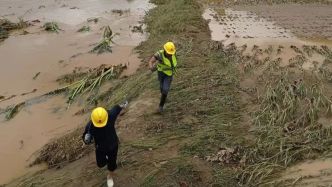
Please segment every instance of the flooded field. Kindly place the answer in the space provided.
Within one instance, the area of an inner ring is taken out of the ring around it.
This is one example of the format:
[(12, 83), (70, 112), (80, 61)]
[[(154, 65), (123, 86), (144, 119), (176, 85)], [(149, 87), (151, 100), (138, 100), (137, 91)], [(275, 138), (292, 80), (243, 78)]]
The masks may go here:
[[(270, 60), (280, 59), (281, 66), (285, 66), (291, 64), (298, 55), (303, 55), (306, 60), (301, 67), (307, 70), (321, 67), (326, 57), (318, 53), (310, 52), (323, 45), (332, 46), (332, 40), (322, 39), (322, 38), (327, 36), (322, 33), (314, 38), (302, 36), (297, 30), (293, 30), (289, 27), (284, 27), (278, 23), (279, 15), (275, 14), (272, 10), (277, 10), (281, 11), (280, 15), (285, 15), (284, 9), (280, 6), (244, 6), (245, 8), (238, 6), (234, 8), (228, 8), (224, 9), (220, 8), (207, 8), (202, 16), (209, 21), (209, 26), (212, 32), (212, 40), (221, 41), (226, 45), (233, 44), (239, 47), (242, 46), (246, 46), (242, 53), (245, 55), (252, 55), (254, 50), (260, 50), (259, 54), (257, 54), (259, 59), (266, 59), (268, 56)], [(322, 17), (318, 15), (319, 16), (308, 18), (308, 24), (301, 24), (304, 25), (309, 25), (316, 20), (318, 20)], [(252, 12), (248, 10), (265, 10), (270, 9), (272, 11), (263, 11), (265, 16), (259, 16), (262, 14), (256, 14), (255, 11)], [(302, 6), (297, 6), (293, 7), (298, 15), (306, 5)], [(322, 5), (320, 9), (312, 9), (313, 12), (317, 12), (323, 9), (327, 11)], [(327, 23), (322, 23), (315, 28), (318, 30), (326, 24)], [(305, 20), (307, 20), (299, 15), (297, 16), (291, 14), (290, 17), (300, 17)], [(295, 24), (301, 21), (292, 18)], [(312, 30), (311, 34), (317, 34), (316, 30)], [(309, 53), (303, 52), (301, 50), (309, 51)], [(297, 7), (301, 10), (295, 10)]]
[[(23, 29), (28, 33), (22, 34), (24, 30), (11, 31), (9, 38), (0, 43), (0, 98), (11, 98), (0, 102), (1, 109), (26, 101), (25, 107), (10, 121), (6, 121), (4, 113), (0, 114), (0, 124), (3, 129), (0, 133), (0, 174), (0, 184), (4, 184), (28, 171), (26, 167), (30, 162), (31, 155), (51, 139), (69, 131), (84, 123), (89, 115), (72, 116), (84, 106), (74, 103), (67, 111), (64, 107), (56, 113), (52, 112), (68, 99), (62, 95), (37, 99), (40, 96), (63, 86), (56, 82), (57, 77), (72, 72), (75, 67), (83, 67), (94, 68), (104, 64), (118, 65), (122, 64), (128, 67), (121, 76), (133, 74), (140, 65), (140, 61), (133, 48), (146, 39), (146, 34), (132, 31), (134, 27), (142, 28), (141, 21), (147, 10), (152, 6), (147, 0), (125, 1), (106, 0), (72, 1), (64, 1), (58, 0), (52, 1), (34, 0), (29, 2), (20, 0), (6, 0), (0, 2), (0, 12), (2, 16), (14, 22), (18, 16), (24, 15), (24, 20), (37, 20), (41, 22), (33, 22), (34, 26)], [(93, 54), (89, 53), (101, 40), (103, 36), (102, 26), (110, 26), (113, 32), (121, 34), (113, 39), (114, 43), (112, 47), (113, 53)], [(41, 27), (47, 22), (56, 22), (63, 31), (58, 34), (46, 32)], [(83, 33), (76, 32), (83, 26), (90, 26), (91, 31)], [(98, 18), (98, 22), (87, 22), (87, 19), (93, 17)], [(123, 14), (111, 10), (123, 10)]]
[[(233, 6), (232, 8), (235, 10), (247, 11), (269, 21), (272, 21), (277, 24), (281, 28), (289, 30), (298, 36), (310, 38), (319, 38), (332, 39), (332, 17), (331, 6), (327, 5), (318, 4), (306, 5), (292, 4), (290, 5), (278, 5), (270, 6), (266, 5), (248, 6)], [(275, 29), (274, 27), (269, 29)]]
[[(330, 130), (332, 126), (330, 114), (322, 109), (318, 109), (316, 122), (303, 129), (297, 124), (302, 120), (298, 113), (303, 112), (291, 109), (295, 105), (302, 109), (307, 107), (305, 103), (297, 99), (298, 95), (295, 96), (295, 100), (287, 102), (288, 93), (289, 89), (298, 90), (303, 81), (306, 86), (319, 87), (320, 95), (330, 101), (332, 92), (330, 73), (332, 69), (331, 62), (332, 37), (331, 6), (325, 5), (257, 5), (253, 6), (245, 5), (232, 6), (228, 8), (220, 6), (207, 6), (202, 16), (209, 22), (212, 40), (218, 41), (215, 46), (231, 53), (230, 62), (235, 63), (244, 74), (244, 79), (240, 84), (243, 95), (243, 100), (247, 100), (247, 107), (248, 115), (256, 114), (250, 123), (253, 132), (261, 134), (256, 140), (259, 147), (266, 145), (262, 152), (266, 151), (266, 154), (271, 154), (274, 145), (281, 148), (265, 159), (277, 167), (287, 169), (279, 180), (266, 182), (267, 186), (300, 186), (312, 187), (332, 185), (331, 172), (331, 159), (318, 159), (291, 166), (293, 159), (302, 158), (316, 158), (312, 152), (303, 147), (293, 148), (300, 144), (315, 143), (325, 139), (330, 139)], [(247, 171), (251, 179), (263, 173), (269, 173), (271, 165), (258, 161), (259, 164), (252, 166), (256, 169)], [(264, 180), (264, 175), (259, 178), (253, 179), (261, 182), (254, 183), (246, 182), (248, 186), (262, 184)], [(314, 94), (309, 94), (309, 88), (303, 92), (308, 94), (306, 97), (316, 101)], [(321, 157), (328, 157), (320, 151), (316, 156)], [(293, 149), (298, 151), (291, 155), (287, 152)], [(276, 106), (267, 104), (270, 102), (277, 102)], [(276, 100), (269, 101), (269, 98), (276, 96)], [(307, 156), (299, 154), (302, 150)], [(324, 143), (319, 144), (325, 148)], [(278, 103), (278, 98), (283, 100)], [(298, 136), (303, 132), (303, 137)], [(322, 107), (327, 105), (323, 102)]]

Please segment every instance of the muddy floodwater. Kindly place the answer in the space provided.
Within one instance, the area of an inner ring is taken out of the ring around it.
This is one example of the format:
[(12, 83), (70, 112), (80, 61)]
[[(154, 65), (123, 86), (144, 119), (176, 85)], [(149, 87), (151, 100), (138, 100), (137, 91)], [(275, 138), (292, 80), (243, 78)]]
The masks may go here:
[[(21, 0), (1, 0), (0, 5), (0, 15), (12, 21), (18, 21), (17, 16), (24, 15), (25, 20), (40, 20), (40, 24), (35, 22), (33, 26), (23, 29), (30, 34), (22, 35), (22, 30), (10, 32), (10, 37), (0, 44), (0, 96), (8, 97), (17, 95), (11, 99), (0, 102), (0, 109), (22, 102), (27, 102), (26, 106), (11, 121), (5, 121), (5, 114), (0, 114), (0, 124), (1, 128), (0, 135), (0, 184), (4, 184), (15, 178), (20, 176), (31, 170), (35, 170), (41, 168), (27, 168), (31, 160), (31, 155), (51, 139), (70, 131), (79, 125), (84, 123), (89, 115), (73, 116), (76, 112), (84, 107), (75, 103), (67, 111), (63, 108), (54, 114), (53, 110), (66, 101), (66, 97), (62, 95), (38, 99), (39, 96), (61, 87), (56, 81), (59, 76), (71, 72), (76, 67), (86, 67), (93, 68), (105, 64), (125, 64), (129, 67), (121, 75), (129, 75), (135, 72), (140, 65), (140, 61), (134, 49), (138, 44), (146, 39), (146, 33), (132, 32), (133, 26), (144, 27), (139, 23), (147, 10), (153, 6), (146, 0), (122, 1), (112, 0), (63, 1), (59, 0), (52, 1), (36, 0), (27, 1)], [(114, 39), (115, 43), (112, 47), (113, 53), (93, 54), (88, 52), (102, 39), (103, 31), (99, 29), (104, 26), (109, 26), (115, 32), (121, 34)], [(58, 34), (42, 31), (42, 26), (47, 22), (56, 22), (63, 31)], [(83, 34), (76, 31), (83, 26), (90, 26), (92, 30)], [(87, 19), (93, 17), (98, 18), (98, 22), (87, 22)], [(114, 9), (124, 10), (124, 14), (112, 13)], [(39, 75), (34, 81), (33, 77), (40, 71)]]

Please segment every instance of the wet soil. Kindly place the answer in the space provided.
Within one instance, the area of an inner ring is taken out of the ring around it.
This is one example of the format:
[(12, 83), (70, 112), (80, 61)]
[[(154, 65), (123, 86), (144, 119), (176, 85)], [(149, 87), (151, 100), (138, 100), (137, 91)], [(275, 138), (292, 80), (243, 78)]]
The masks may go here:
[(312, 38), (328, 38), (332, 39), (332, 14), (331, 10), (332, 6), (328, 5), (279, 5), (271, 6), (267, 5), (245, 6), (232, 6), (236, 10), (247, 11), (258, 15), (261, 17), (274, 22), (281, 28), (289, 30), (296, 35)]
[[(296, 56), (301, 55), (307, 60), (302, 66), (302, 68), (307, 70), (321, 67), (326, 57), (320, 54), (314, 53), (309, 55), (302, 52), (304, 48), (309, 46), (309, 48), (314, 47), (320, 48), (320, 46), (325, 45), (332, 46), (332, 44), (329, 39), (321, 40), (314, 38), (303, 40), (304, 36), (300, 37), (296, 35), (290, 30), (281, 26), (271, 18), (277, 16), (273, 13), (269, 14), (269, 16), (263, 17), (257, 14), (248, 11), (244, 11), (249, 8), (246, 6), (237, 6), (236, 10), (229, 8), (224, 9), (221, 7), (207, 8), (202, 16), (209, 21), (209, 26), (211, 30), (212, 40), (222, 41), (224, 45), (234, 44), (238, 47), (246, 47), (242, 53), (244, 55), (253, 55), (253, 49), (258, 48), (254, 51), (261, 50), (258, 56), (259, 59), (265, 59), (268, 57), (271, 61), (281, 59), (281, 66), (286, 66), (292, 63), (292, 62)], [(317, 11), (319, 10), (313, 9), (310, 11)], [(305, 16), (307, 12), (302, 12)], [(302, 5), (306, 7), (311, 5)], [(279, 7), (277, 6), (269, 6), (272, 7)], [(319, 16), (314, 19), (319, 19)], [(294, 51), (294, 46), (297, 48)]]
[[(251, 57), (256, 56), (260, 63), (268, 57), (267, 63), (270, 64), (281, 58), (280, 65), (282, 67), (288, 66), (292, 76), (299, 76), (303, 70), (309, 70), (317, 73), (320, 68), (324, 68), (331, 69), (331, 66), (325, 62), (331, 58), (318, 53), (309, 54), (305, 52), (307, 48), (316, 48), (320, 50), (326, 45), (331, 49), (332, 45), (332, 37), (331, 7), (326, 5), (279, 5), (271, 6), (267, 5), (245, 6), (232, 6), (232, 8), (216, 7), (208, 7), (204, 12), (203, 17), (208, 20), (211, 31), (212, 40), (221, 41), (226, 47), (234, 44), (235, 48), (241, 49), (245, 46), (244, 50), (240, 53)], [(308, 187), (327, 186), (332, 183), (331, 170), (331, 159), (320, 160), (315, 160), (302, 163), (288, 169), (282, 176), (280, 180), (288, 180), (295, 183), (290, 186), (304, 186)], [(263, 73), (267, 66), (263, 66), (254, 69), (241, 81), (240, 86), (244, 91), (243, 98), (247, 104), (247, 111), (255, 111), (259, 105), (257, 102), (257, 97), (261, 97), (266, 91), (263, 84), (257, 80)], [(331, 117), (322, 117), (317, 121), (324, 128), (330, 127)], [(295, 68), (290, 65), (295, 62), (295, 58), (300, 56), (306, 59), (303, 64)], [(325, 81), (324, 93), (328, 96), (332, 94), (330, 83)], [(251, 63), (250, 58), (239, 64), (242, 68)], [(255, 53), (260, 50), (262, 53)], [(250, 127), (253, 129), (258, 127)]]
[[(76, 103), (67, 110), (63, 108), (54, 114), (53, 110), (65, 102), (67, 98), (61, 95), (53, 97), (44, 97), (38, 100), (39, 96), (61, 87), (56, 81), (59, 76), (71, 72), (76, 67), (83, 67), (94, 68), (104, 64), (126, 64), (129, 68), (123, 72), (122, 76), (133, 74), (141, 63), (133, 48), (146, 39), (145, 33), (132, 33), (132, 27), (139, 25), (147, 9), (152, 6), (146, 0), (128, 1), (98, 1), (94, 0), (85, 2), (76, 0), (72, 1), (48, 1), (34, 0), (29, 2), (20, 0), (11, 1), (7, 0), (0, 2), (0, 13), (11, 21), (17, 21), (17, 16), (25, 14), (24, 20), (40, 20), (41, 22), (25, 29), (29, 33), (22, 36), (22, 30), (12, 31), (9, 38), (0, 44), (0, 95), (6, 98), (16, 94), (16, 97), (0, 102), (0, 109), (22, 102), (30, 103), (24, 107), (16, 117), (9, 121), (5, 122), (5, 114), (0, 115), (0, 124), (3, 129), (0, 134), (1, 139), (0, 148), (0, 174), (0, 184), (8, 182), (12, 179), (18, 177), (28, 171), (25, 167), (30, 163), (29, 157), (51, 139), (59, 136), (73, 129), (84, 122), (87, 116), (73, 116), (76, 112), (84, 107)], [(121, 34), (114, 39), (114, 43), (112, 47), (113, 53), (107, 53), (99, 55), (88, 53), (92, 48), (102, 40), (103, 30), (99, 29), (108, 24), (113, 31)], [(43, 24), (50, 21), (57, 22), (60, 28), (65, 31), (56, 34), (42, 31)], [(122, 15), (112, 13), (112, 9), (125, 9), (130, 11)], [(76, 33), (83, 26), (90, 26), (92, 31), (84, 33)], [(98, 17), (98, 23), (86, 21), (92, 17)], [(34, 79), (32, 78), (39, 72), (41, 73)], [(29, 93), (35, 89), (35, 92)]]

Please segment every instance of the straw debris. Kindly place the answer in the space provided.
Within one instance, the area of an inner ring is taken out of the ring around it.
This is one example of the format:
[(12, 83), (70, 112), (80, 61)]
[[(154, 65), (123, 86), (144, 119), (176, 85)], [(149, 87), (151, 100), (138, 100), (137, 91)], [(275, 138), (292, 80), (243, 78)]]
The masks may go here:
[(332, 115), (332, 101), (324, 92), (324, 87), (321, 83), (321, 79), (315, 74), (311, 75), (303, 72), (302, 77), (297, 79), (292, 78), (289, 74), (288, 67), (282, 68), (278, 67), (268, 71), (262, 78), (266, 81), (264, 95), (260, 97), (261, 107), (256, 111), (252, 112), (252, 123), (257, 127), (251, 132), (257, 137), (252, 148), (246, 151), (243, 157), (246, 158), (240, 170), (239, 180), (241, 185), (248, 186), (256, 186), (270, 181), (272, 175), (281, 171), (292, 164), (301, 160), (315, 158), (315, 155), (328, 153), (332, 151), (331, 147), (332, 143), (329, 140), (332, 134), (332, 126), (324, 127), (317, 121), (322, 117), (327, 117)]
[(15, 95), (13, 95), (7, 98), (3, 97), (5, 96), (0, 96), (0, 102), (11, 99), (12, 98), (17, 96)]
[(207, 161), (214, 162), (220, 162), (224, 164), (227, 164), (236, 163), (241, 159), (239, 151), (239, 148), (220, 148), (220, 149), (215, 155), (207, 157)]
[[(88, 98), (94, 90), (98, 93), (100, 87), (103, 82), (113, 79), (118, 77), (121, 73), (127, 66), (123, 65), (114, 66), (110, 65), (101, 65), (100, 67), (86, 71), (83, 70), (81, 71), (74, 70), (72, 74), (64, 75), (60, 77), (57, 81), (61, 83), (71, 83), (71, 84), (62, 88), (58, 89), (44, 95), (51, 95), (66, 92), (69, 96), (68, 101), (67, 101), (54, 110), (54, 112), (58, 111), (64, 104), (68, 104), (67, 108), (69, 108), (72, 103), (76, 98), (81, 96), (86, 93), (88, 93)], [(77, 77), (81, 77), (81, 79), (77, 81), (76, 80)]]
[(9, 20), (5, 18), (0, 18), (0, 30), (4, 30), (6, 31), (10, 30), (19, 29), (25, 28), (31, 25), (33, 25), (27, 21), (24, 21), (24, 16), (28, 11), (22, 16), (20, 16), (18, 17), (19, 21), (16, 23), (12, 22)]
[(92, 21), (96, 23), (98, 22), (98, 18), (89, 18), (88, 17), (87, 22), (92, 22)]
[(37, 74), (33, 76), (33, 80), (37, 80), (36, 79), (39, 75), (41, 72), (37, 72), (39, 73), (35, 73)]
[(23, 96), (31, 93), (35, 93), (37, 90), (38, 89), (34, 89), (30, 92), (20, 94)]
[(9, 37), (7, 36), (9, 36), (7, 31), (16, 29), (20, 29), (25, 28), (32, 25), (30, 22), (24, 20), (24, 18), (25, 14), (29, 13), (32, 10), (27, 10), (29, 11), (26, 11), (24, 15), (20, 16), (18, 16), (18, 20), (20, 20), (16, 23), (12, 22), (4, 17), (0, 18), (0, 42)]
[(117, 14), (119, 14), (121, 16), (124, 14), (130, 14), (130, 9), (126, 10), (117, 9), (113, 9), (112, 12), (112, 13)]
[(39, 151), (36, 154), (38, 155), (36, 159), (30, 165), (34, 165), (42, 163), (47, 163), (49, 168), (52, 168), (57, 166), (66, 162), (71, 162), (76, 160), (84, 156), (90, 152), (94, 149), (94, 145), (86, 146), (82, 146), (81, 132), (83, 131), (83, 127), (78, 129), (66, 135), (47, 144)]

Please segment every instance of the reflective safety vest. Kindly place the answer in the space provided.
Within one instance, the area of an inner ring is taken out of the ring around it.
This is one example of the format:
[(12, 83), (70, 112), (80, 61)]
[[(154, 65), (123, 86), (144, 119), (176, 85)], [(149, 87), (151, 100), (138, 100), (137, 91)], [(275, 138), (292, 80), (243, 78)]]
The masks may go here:
[(164, 50), (161, 50), (157, 52), (157, 53), (159, 57), (159, 61), (157, 67), (158, 67), (158, 71), (164, 72), (167, 76), (177, 75), (176, 70), (177, 63), (176, 54), (172, 55), (172, 64), (164, 55)]

